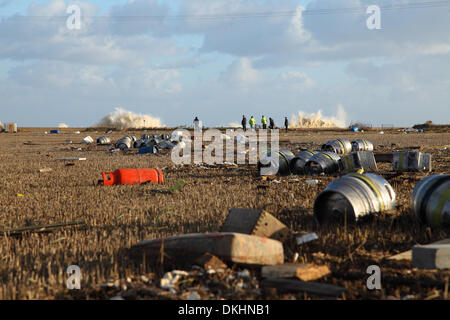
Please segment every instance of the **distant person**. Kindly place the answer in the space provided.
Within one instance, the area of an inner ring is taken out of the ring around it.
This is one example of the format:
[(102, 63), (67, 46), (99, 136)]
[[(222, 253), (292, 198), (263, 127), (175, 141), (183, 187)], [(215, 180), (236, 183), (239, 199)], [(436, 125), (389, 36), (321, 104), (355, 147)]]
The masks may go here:
[(201, 124), (198, 118), (199, 117), (195, 117), (194, 122), (194, 131), (201, 131)]
[(284, 123), (286, 132), (288, 132), (289, 122), (286, 116), (285, 118), (285, 122)]
[(249, 121), (249, 124), (252, 130), (252, 132), (255, 128), (255, 124), (256, 122), (253, 116), (252, 115)]
[(244, 114), (241, 122), (243, 129), (244, 133), (246, 130), (247, 120), (245, 116)]
[(269, 118), (269, 127), (272, 131), (273, 130), (275, 126), (274, 121), (272, 118)]
[(261, 121), (263, 129), (267, 129), (267, 118), (263, 115), (261, 119)]

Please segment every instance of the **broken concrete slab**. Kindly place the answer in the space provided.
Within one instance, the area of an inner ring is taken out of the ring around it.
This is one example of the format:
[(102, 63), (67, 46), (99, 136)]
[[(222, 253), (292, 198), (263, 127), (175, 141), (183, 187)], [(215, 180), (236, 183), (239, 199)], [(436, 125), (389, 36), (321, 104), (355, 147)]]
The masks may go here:
[(400, 152), (394, 153), (393, 158), (393, 171), (403, 172), (404, 171), (412, 171), (417, 172), (421, 171), (430, 172), (432, 171), (432, 159), (431, 154), (414, 151), (408, 151), (406, 152)]
[(269, 265), (280, 264), (284, 262), (284, 255), (282, 243), (276, 240), (252, 235), (227, 232), (229, 233), (208, 233), (190, 234), (147, 240), (141, 242), (130, 247), (130, 255), (142, 261), (143, 255), (147, 256), (151, 259), (163, 257), (165, 263), (174, 264), (178, 266), (192, 265), (199, 258), (205, 253), (209, 253), (226, 262), (248, 265)]
[(429, 244), (427, 245), (417, 245), (412, 248), (412, 266), (421, 269), (450, 269), (450, 244)]
[[(393, 256), (389, 257), (388, 260), (396, 260), (398, 261), (403, 260), (407, 260), (411, 261), (412, 259), (412, 250), (407, 250), (409, 251), (402, 252)], [(446, 239), (442, 240), (432, 243), (430, 243), (434, 245), (441, 244), (450, 244), (450, 239)]]
[(233, 208), (229, 212), (226, 219), (221, 228), (221, 232), (234, 232), (246, 234), (250, 234), (262, 237), (266, 237), (283, 241), (287, 239), (290, 233), (289, 228), (273, 216), (264, 210), (256, 209)]
[(324, 265), (320, 266), (313, 264), (305, 264), (285, 263), (285, 264), (270, 266), (266, 266), (262, 267), (261, 272), (262, 278), (297, 278), (303, 281), (311, 281), (319, 279), (330, 274), (330, 270), (328, 266)]

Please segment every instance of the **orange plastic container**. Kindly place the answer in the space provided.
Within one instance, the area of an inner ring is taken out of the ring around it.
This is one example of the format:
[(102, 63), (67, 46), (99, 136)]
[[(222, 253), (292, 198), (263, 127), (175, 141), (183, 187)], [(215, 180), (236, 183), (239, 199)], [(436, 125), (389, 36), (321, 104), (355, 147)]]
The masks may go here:
[(146, 182), (163, 183), (163, 174), (160, 169), (156, 168), (157, 169), (119, 169), (113, 172), (102, 172), (103, 180), (103, 185), (111, 185), (134, 184), (138, 184)]

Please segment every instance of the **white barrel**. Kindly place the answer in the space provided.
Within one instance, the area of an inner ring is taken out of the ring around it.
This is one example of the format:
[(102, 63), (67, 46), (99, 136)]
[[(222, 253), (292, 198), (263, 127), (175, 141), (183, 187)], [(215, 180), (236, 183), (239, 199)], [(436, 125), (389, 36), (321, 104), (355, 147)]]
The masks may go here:
[(367, 140), (361, 139), (357, 139), (353, 141), (352, 142), (352, 151), (373, 151), (374, 149), (373, 143)]
[(314, 215), (319, 224), (338, 221), (342, 222), (346, 219), (349, 223), (354, 222), (359, 218), (366, 215), (392, 209), (395, 207), (396, 195), (391, 185), (382, 177), (373, 173), (360, 174), (356, 173), (351, 173), (333, 181), (328, 185), (324, 191), (319, 194), (314, 203)]
[(98, 143), (96, 144), (102, 145), (111, 144), (111, 139), (109, 137), (105, 136), (100, 136), (102, 137), (97, 138), (96, 142)]
[(450, 175), (432, 175), (425, 178), (418, 182), (415, 187), (412, 194), (412, 205), (414, 213), (417, 218), (421, 223), (435, 227), (446, 226), (450, 226)]
[(130, 136), (125, 136), (116, 142), (115, 147), (120, 149), (123, 150), (129, 149), (132, 148), (133, 144), (135, 140)]
[[(270, 174), (289, 175), (291, 174), (290, 167), (290, 163), (294, 157), (294, 154), (290, 150), (286, 149), (281, 149), (277, 152), (275, 152), (277, 156), (276, 158), (272, 158), (272, 151), (269, 150), (263, 155), (258, 163), (258, 168), (260, 175), (264, 175), (263, 174), (262, 168), (272, 168), (275, 170), (270, 170)], [(278, 162), (278, 167), (276, 163), (276, 162)]]

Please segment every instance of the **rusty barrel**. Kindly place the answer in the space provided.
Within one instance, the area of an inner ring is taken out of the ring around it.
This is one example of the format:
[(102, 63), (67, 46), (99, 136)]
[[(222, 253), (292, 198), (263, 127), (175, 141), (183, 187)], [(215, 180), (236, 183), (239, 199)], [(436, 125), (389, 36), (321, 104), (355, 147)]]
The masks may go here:
[(351, 152), (352, 150), (352, 146), (351, 142), (347, 139), (340, 138), (338, 139), (330, 140), (325, 143), (322, 147), (322, 151), (330, 151), (342, 156)]
[(450, 226), (450, 174), (442, 175), (432, 175), (425, 178), (418, 182), (414, 188), (412, 195), (412, 207), (415, 215), (421, 223), (435, 227), (438, 227), (443, 225)]
[(373, 151), (374, 149), (373, 143), (367, 140), (361, 139), (357, 139), (351, 142), (352, 146), (352, 151)]
[(318, 223), (322, 224), (330, 222), (341, 222), (346, 221), (350, 223), (355, 222), (359, 217), (367, 215), (393, 209), (395, 205), (396, 195), (391, 185), (382, 177), (373, 173), (360, 174), (356, 173), (351, 173), (333, 181), (317, 197), (314, 204), (314, 216)]
[(276, 151), (274, 156), (272, 156), (272, 151), (268, 150), (263, 154), (258, 163), (258, 169), (261, 175), (273, 175), (277, 174), (282, 175), (287, 175), (291, 174), (290, 167), (290, 163), (294, 157), (294, 154), (290, 150), (286, 149), (281, 149), (278, 151)]
[(318, 152), (311, 157), (306, 163), (304, 169), (305, 174), (309, 175), (330, 174), (339, 172), (342, 168), (341, 160), (340, 156), (333, 152), (325, 152), (321, 151), (323, 152)]
[(295, 174), (303, 174), (305, 165), (310, 158), (315, 154), (317, 153), (317, 151), (313, 151), (305, 150), (300, 152), (294, 157), (290, 163), (290, 168), (292, 173)]

